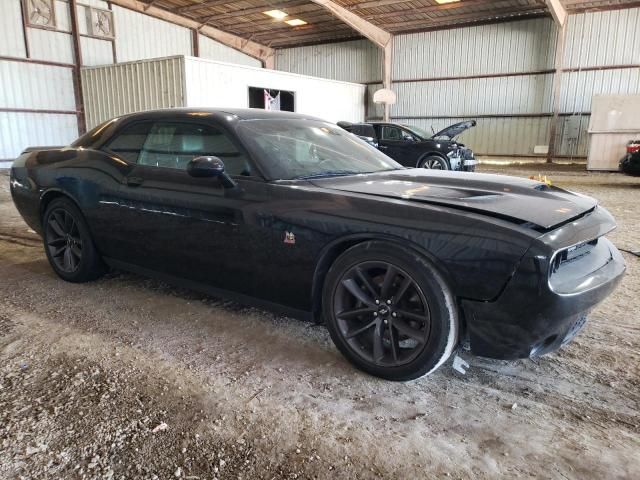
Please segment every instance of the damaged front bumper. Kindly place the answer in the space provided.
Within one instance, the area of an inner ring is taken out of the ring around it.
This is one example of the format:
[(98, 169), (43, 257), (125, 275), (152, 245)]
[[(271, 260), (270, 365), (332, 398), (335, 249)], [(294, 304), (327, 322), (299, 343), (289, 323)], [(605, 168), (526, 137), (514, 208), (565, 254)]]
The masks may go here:
[(621, 280), (625, 271), (625, 263), (620, 253), (612, 243), (602, 236), (615, 225), (612, 218), (606, 210), (598, 207), (594, 212), (542, 236), (526, 254), (501, 294), (495, 300), (483, 302), (470, 300), (461, 301), (470, 346), (473, 353), (480, 356), (501, 359), (515, 359), (539, 356), (552, 351), (568, 343), (585, 325), (588, 312), (610, 294)]

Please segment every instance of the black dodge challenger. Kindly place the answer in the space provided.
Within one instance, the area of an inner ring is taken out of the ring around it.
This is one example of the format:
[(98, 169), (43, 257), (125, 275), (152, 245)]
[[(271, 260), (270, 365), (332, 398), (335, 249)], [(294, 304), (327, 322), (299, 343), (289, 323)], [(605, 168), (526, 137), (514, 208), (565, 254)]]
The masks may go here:
[(13, 165), (10, 178), (13, 200), (27, 223), (42, 236), (51, 267), (62, 279), (78, 283), (98, 278), (109, 265), (216, 294), (325, 322), (338, 349), (356, 366), (372, 374), (392, 380), (412, 379), (436, 370), (461, 343), (480, 356), (511, 360), (544, 354), (568, 342), (583, 327), (588, 311), (612, 292), (626, 268), (619, 252), (604, 236), (616, 226), (610, 214), (590, 198), (534, 181), (507, 177), (405, 168), (364, 142), (331, 123), (298, 114), (243, 110), (174, 109), (128, 115), (103, 123), (66, 148), (25, 152)]

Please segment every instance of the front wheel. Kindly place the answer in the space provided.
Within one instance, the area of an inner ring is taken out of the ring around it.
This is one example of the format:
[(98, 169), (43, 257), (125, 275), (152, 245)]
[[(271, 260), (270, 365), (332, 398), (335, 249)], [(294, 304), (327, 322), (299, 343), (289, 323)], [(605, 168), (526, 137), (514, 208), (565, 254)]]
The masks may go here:
[(447, 161), (443, 158), (436, 155), (431, 155), (433, 156), (428, 156), (420, 160), (419, 165), (418, 163), (419, 168), (423, 168), (435, 170), (449, 170), (449, 166)]
[(373, 375), (390, 380), (402, 381), (414, 379), (436, 370), (451, 354), (456, 345), (458, 328), (457, 312), (451, 292), (442, 276), (430, 262), (408, 249), (383, 242), (369, 242), (351, 247), (337, 259), (328, 272), (323, 292), (323, 309), (327, 327), (336, 346), (355, 366)]

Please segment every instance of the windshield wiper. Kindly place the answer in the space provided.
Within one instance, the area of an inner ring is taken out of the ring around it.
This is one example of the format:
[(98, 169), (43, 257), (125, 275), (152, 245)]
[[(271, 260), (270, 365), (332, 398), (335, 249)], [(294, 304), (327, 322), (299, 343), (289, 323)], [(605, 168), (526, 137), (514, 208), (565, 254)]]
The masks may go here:
[(317, 178), (330, 177), (346, 176), (351, 175), (356, 175), (360, 173), (360, 172), (351, 171), (347, 170), (334, 170), (330, 171), (319, 172), (314, 174), (312, 174), (299, 176), (292, 179), (297, 180), (304, 180)]

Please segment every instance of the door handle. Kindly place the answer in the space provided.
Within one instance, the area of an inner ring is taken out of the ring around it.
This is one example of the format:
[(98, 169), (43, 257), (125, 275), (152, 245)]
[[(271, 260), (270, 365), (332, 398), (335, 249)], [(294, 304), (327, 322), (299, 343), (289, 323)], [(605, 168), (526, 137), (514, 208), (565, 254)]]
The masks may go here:
[(125, 181), (126, 185), (131, 186), (139, 186), (143, 183), (143, 179), (139, 177), (126, 177)]
[(388, 147), (384, 145), (379, 145), (379, 149), (388, 149)]

